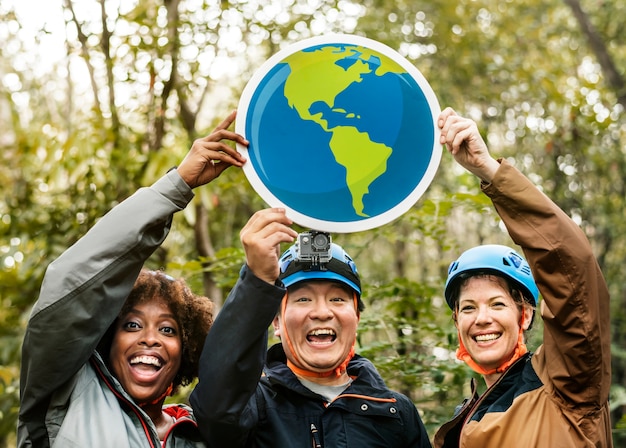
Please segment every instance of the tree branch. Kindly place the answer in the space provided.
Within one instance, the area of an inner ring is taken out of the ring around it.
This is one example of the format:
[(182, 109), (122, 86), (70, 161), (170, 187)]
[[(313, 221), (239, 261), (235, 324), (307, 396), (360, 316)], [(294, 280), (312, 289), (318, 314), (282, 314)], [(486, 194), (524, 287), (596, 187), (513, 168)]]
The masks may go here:
[[(196, 220), (194, 225), (194, 229), (196, 245), (199, 255), (204, 258), (215, 258), (215, 250), (208, 231), (209, 227), (208, 211), (201, 201), (198, 201), (195, 208), (196, 212)], [(216, 308), (216, 313), (221, 308), (223, 300), (222, 293), (214, 280), (211, 272), (203, 272), (203, 282), (205, 293), (213, 301)]]
[(579, 0), (563, 0), (571, 9), (580, 26), (582, 31), (585, 36), (592, 51), (595, 55), (600, 65), (610, 87), (614, 90), (617, 95), (619, 103), (626, 108), (626, 82), (619, 72), (603, 40), (589, 19), (588, 15), (584, 12), (580, 4)]
[(107, 23), (107, 17), (105, 7), (105, 0), (100, 0), (101, 12), (101, 19), (102, 31), (101, 46), (105, 59), (105, 64), (107, 76), (107, 80), (109, 103), (109, 108), (111, 115), (113, 135), (116, 141), (117, 141), (119, 134), (119, 120), (115, 103), (115, 92), (114, 87), (115, 85), (113, 71), (113, 61), (111, 57), (110, 44), (111, 33), (108, 28)]
[(89, 51), (87, 43), (87, 37), (84, 33), (81, 25), (76, 16), (71, 0), (64, 0), (66, 9), (71, 12), (71, 21), (75, 24), (77, 31), (77, 36), (81, 46), (81, 53), (86, 64), (88, 70), (95, 103), (95, 108), (96, 112), (101, 119), (103, 118), (102, 110), (99, 99), (98, 92), (98, 86), (95, 77), (95, 71), (90, 61)]

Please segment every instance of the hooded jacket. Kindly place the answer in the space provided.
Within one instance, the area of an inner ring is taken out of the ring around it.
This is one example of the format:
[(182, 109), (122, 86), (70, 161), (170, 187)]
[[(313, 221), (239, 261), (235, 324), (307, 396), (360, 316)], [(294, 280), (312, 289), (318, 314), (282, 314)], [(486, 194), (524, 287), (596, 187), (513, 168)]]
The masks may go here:
[[(164, 240), (170, 229), (173, 213), (182, 210), (194, 195), (176, 171), (172, 171), (148, 188), (143, 188), (111, 210), (83, 237), (47, 267), (38, 300), (33, 307), (23, 342), (20, 390), (20, 407), (18, 423), (18, 447), (90, 447), (157, 447), (161, 446), (156, 429), (151, 420), (124, 390), (107, 368), (96, 348), (124, 304), (145, 261)], [(190, 407), (173, 405), (163, 409), (178, 420), (164, 441), (166, 448), (188, 448), (205, 446), (200, 440)]]
[(330, 403), (323, 397), (305, 387), (287, 366), (285, 354), (280, 343), (267, 350), (267, 329), (275, 316), (285, 292), (285, 287), (271, 285), (257, 278), (244, 266), (241, 276), (219, 314), (207, 338), (200, 362), (199, 382), (190, 397), (202, 434), (211, 448), (261, 447), (284, 448), (300, 447), (355, 448), (380, 447), (431, 447), (428, 435), (413, 403), (405, 396), (388, 389), (372, 363), (356, 354), (349, 363), (347, 370), (353, 381), (348, 388)]
[(477, 393), (472, 383), (472, 395), (457, 412), (454, 418), (439, 429), (434, 440), (435, 447), (528, 448), (545, 448), (612, 447), (608, 398), (611, 383), (609, 301), (608, 290), (587, 238), (578, 226), (555, 204), (509, 163), (503, 160), (491, 184), (482, 184), (483, 191), (489, 196), (513, 239), (523, 250), (543, 299), (540, 306), (544, 327), (543, 343), (534, 354), (527, 354), (517, 361), (480, 397)]

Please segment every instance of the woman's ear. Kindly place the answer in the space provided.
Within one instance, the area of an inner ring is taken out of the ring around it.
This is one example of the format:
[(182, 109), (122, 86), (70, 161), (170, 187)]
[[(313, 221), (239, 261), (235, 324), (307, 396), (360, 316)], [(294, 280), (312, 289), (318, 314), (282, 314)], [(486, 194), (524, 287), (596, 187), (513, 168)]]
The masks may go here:
[(524, 303), (523, 309), (522, 311), (524, 314), (524, 318), (522, 328), (523, 332), (524, 331), (528, 330), (532, 322), (533, 316), (535, 310), (531, 305)]

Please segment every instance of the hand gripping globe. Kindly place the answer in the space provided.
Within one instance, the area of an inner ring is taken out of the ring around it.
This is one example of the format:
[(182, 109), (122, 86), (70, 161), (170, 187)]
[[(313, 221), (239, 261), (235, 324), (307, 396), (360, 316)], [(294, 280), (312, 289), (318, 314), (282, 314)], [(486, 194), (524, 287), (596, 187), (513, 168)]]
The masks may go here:
[(442, 146), (438, 143), (436, 122), (440, 108), (434, 93), (419, 70), (397, 52), (379, 42), (358, 36), (333, 34), (303, 40), (280, 51), (265, 62), (246, 85), (239, 102), (236, 130), (247, 138), (251, 145), (237, 148), (248, 160), (244, 166), (246, 176), (257, 193), (272, 207), (283, 207), (294, 222), (319, 231), (344, 233), (361, 231), (381, 226), (395, 219), (410, 209), (422, 195), (434, 177), (441, 158)]

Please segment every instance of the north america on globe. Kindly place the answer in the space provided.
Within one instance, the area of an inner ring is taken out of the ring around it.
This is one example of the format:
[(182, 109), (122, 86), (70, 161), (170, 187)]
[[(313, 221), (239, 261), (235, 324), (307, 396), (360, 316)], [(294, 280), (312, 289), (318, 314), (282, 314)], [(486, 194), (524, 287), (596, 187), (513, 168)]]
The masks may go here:
[(330, 228), (345, 231), (366, 227), (413, 205), (415, 192), (421, 190), (423, 177), (429, 178), (433, 151), (436, 145), (430, 103), (412, 67), (407, 68), (407, 61), (385, 49), (344, 42), (330, 41), (285, 51), (268, 61), (249, 83), (242, 96), (240, 112), (246, 117), (240, 128), (250, 143), (245, 153), (251, 163), (244, 165), (244, 170), (262, 196), (270, 205), (284, 207), (312, 220), (317, 229)]
[[(367, 131), (362, 131), (354, 124), (349, 124), (350, 120), (357, 121), (360, 117), (357, 112), (336, 107), (336, 98), (353, 84), (362, 82), (365, 76), (382, 76), (399, 68), (396, 64), (386, 63), (371, 51), (361, 47), (340, 45), (322, 47), (309, 51), (301, 51), (293, 54), (282, 61), (293, 67), (312, 66), (312, 62), (326, 61), (316, 65), (316, 70), (292, 70), (285, 81), (284, 93), (289, 105), (297, 111), (301, 119), (314, 122), (331, 135), (329, 145), (337, 162), (346, 169), (346, 184), (352, 196), (352, 203), (355, 213), (360, 216), (369, 216), (364, 213), (363, 197), (368, 193), (371, 183), (386, 171), (387, 161), (394, 149), (386, 144), (372, 141)], [(309, 87), (315, 79), (325, 81), (316, 85), (316, 90)]]

